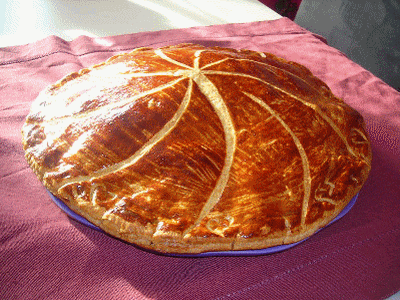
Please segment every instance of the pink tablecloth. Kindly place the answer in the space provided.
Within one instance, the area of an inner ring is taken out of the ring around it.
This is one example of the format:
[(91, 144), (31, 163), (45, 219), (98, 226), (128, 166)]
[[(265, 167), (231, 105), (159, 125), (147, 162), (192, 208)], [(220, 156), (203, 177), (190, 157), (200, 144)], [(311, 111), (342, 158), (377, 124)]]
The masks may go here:
[[(0, 49), (0, 187), (1, 191), (0, 212), (0, 299), (382, 299), (400, 290), (400, 94), (334, 49), (326, 45), (323, 38), (313, 35), (286, 18), (274, 21), (223, 25), (99, 38), (82, 37), (70, 42), (52, 36), (32, 44)], [(159, 46), (182, 42), (190, 42), (267, 51), (308, 66), (312, 71), (329, 85), (336, 94), (364, 115), (373, 145), (373, 161), (372, 172), (353, 209), (342, 219), (296, 247), (276, 254), (254, 257), (175, 258), (151, 254), (84, 226), (68, 218), (52, 201), (25, 162), (20, 140), (20, 130), (32, 102), (40, 90), (68, 73), (104, 60), (114, 54), (142, 46)]]

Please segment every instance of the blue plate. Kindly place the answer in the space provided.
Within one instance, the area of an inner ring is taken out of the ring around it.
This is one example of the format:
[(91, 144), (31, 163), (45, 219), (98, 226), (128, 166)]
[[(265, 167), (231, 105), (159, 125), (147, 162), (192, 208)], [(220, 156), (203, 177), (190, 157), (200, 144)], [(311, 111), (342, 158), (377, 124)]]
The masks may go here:
[[(196, 254), (172, 254), (158, 253), (160, 254), (177, 257), (198, 257), (221, 256), (256, 256), (261, 255), (270, 254), (283, 251), (293, 247), (307, 240), (306, 238), (298, 242), (285, 245), (281, 245), (267, 248), (263, 249), (247, 250), (223, 251), (207, 252)], [(72, 211), (69, 207), (56, 197), (53, 194), (49, 193), (52, 199), (56, 204), (60, 208), (69, 216), (75, 220), (97, 231), (105, 232), (100, 228), (91, 223), (81, 216)], [(330, 222), (327, 226), (335, 222), (341, 218), (349, 212), (354, 205), (358, 197), (358, 194), (356, 194), (344, 209), (340, 212), (338, 216)], [(317, 232), (324, 228), (324, 227), (317, 231)]]

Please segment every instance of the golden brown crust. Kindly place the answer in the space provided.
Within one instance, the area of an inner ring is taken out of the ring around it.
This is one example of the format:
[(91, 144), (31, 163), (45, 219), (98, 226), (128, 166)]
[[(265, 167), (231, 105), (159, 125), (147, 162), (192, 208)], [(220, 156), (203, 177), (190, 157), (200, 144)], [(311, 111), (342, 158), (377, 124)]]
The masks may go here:
[(112, 235), (145, 248), (171, 253), (198, 253), (208, 251), (257, 249), (296, 242), (311, 235), (334, 219), (360, 189), (368, 175), (371, 163), (371, 148), (362, 118), (358, 113), (332, 94), (327, 85), (315, 77), (305, 67), (267, 53), (186, 44), (157, 49), (141, 48), (129, 53), (114, 56), (105, 62), (69, 75), (42, 92), (34, 102), (22, 130), (27, 161), (48, 190), (63, 201), (73, 210)]

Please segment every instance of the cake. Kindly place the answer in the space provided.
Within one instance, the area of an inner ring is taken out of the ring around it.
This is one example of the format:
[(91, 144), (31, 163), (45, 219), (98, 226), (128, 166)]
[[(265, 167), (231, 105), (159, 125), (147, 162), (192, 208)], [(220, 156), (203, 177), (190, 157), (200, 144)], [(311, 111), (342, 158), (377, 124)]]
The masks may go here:
[(104, 62), (68, 75), (43, 90), (34, 101), (22, 129), (23, 145), (27, 162), (45, 187), (72, 210), (110, 235), (143, 248), (164, 253), (194, 253), (261, 249), (298, 242), (310, 236), (331, 222), (359, 191), (367, 179), (371, 164), (371, 147), (362, 116), (332, 93), (328, 86), (303, 66), (268, 53), (191, 44), (180, 44), (158, 48), (138, 48), (131, 52), (116, 55)]

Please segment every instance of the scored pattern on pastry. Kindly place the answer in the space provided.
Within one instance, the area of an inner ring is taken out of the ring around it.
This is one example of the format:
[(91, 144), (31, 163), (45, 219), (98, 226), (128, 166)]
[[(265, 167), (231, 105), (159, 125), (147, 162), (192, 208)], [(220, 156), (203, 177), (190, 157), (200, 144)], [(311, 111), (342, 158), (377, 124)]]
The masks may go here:
[[(127, 99), (123, 99), (117, 102), (110, 103), (97, 108), (87, 110), (77, 114), (70, 115), (63, 110), (58, 108), (53, 105), (43, 106), (39, 106), (43, 116), (50, 115), (51, 117), (56, 109), (60, 111), (56, 113), (62, 113), (63, 115), (41, 120), (39, 121), (47, 124), (46, 128), (46, 141), (27, 149), (26, 151), (32, 153), (38, 152), (38, 149), (51, 145), (64, 134), (68, 126), (73, 122), (79, 120), (87, 119), (91, 117), (105, 113), (112, 109), (120, 107), (121, 108), (143, 97), (162, 91), (167, 88), (175, 85), (185, 78), (179, 78), (170, 82), (154, 88), (134, 96)], [(80, 176), (82, 177), (73, 178), (65, 181), (56, 186), (57, 190), (68, 183), (81, 182), (91, 178), (88, 176)], [(120, 75), (120, 74), (117, 76), (125, 79), (139, 76), (139, 74)], [(153, 76), (172, 75), (169, 73), (165, 73), (161, 72), (150, 74)], [(150, 76), (148, 73), (141, 73), (139, 77)], [(107, 75), (105, 74), (99, 81), (107, 80)], [(89, 132), (85, 133), (81, 137), (88, 136)], [(79, 144), (78, 140), (74, 144)], [(77, 148), (73, 146), (70, 148)], [(47, 110), (53, 110), (50, 112)], [(70, 149), (70, 151), (74, 149)]]
[[(292, 94), (285, 90), (278, 87), (259, 78), (249, 75), (240, 73), (236, 73), (220, 71), (207, 71), (209, 70), (203, 72), (206, 74), (224, 75), (229, 76), (238, 76), (253, 79), (261, 82), (277, 90), (286, 94), (292, 98), (304, 104), (305, 105), (310, 107), (316, 111), (331, 127), (338, 135), (344, 143), (347, 149), (352, 156), (357, 156), (343, 134), (333, 121), (316, 105), (300, 98)], [(258, 61), (254, 63), (259, 63)], [(286, 72), (288, 71), (283, 71)]]
[[(116, 172), (136, 163), (137, 161), (150, 151), (153, 147), (155, 145), (167, 135), (175, 128), (182, 116), (184, 112), (185, 112), (190, 101), (190, 97), (192, 90), (192, 80), (189, 83), (188, 89), (182, 102), (174, 116), (166, 124), (163, 129), (158, 132), (146, 143), (142, 147), (142, 148), (127, 159), (113, 165), (107, 168), (101, 169), (92, 173), (91, 175), (85, 176), (80, 176), (70, 179), (64, 180), (58, 188), (59, 189), (64, 187), (70, 184), (77, 183), (105, 176), (112, 173)], [(140, 97), (139, 95), (136, 97)]]
[(247, 92), (242, 92), (245, 94), (251, 99), (265, 109), (274, 116), (290, 135), (292, 138), (299, 152), (301, 158), (303, 170), (303, 185), (304, 191), (301, 220), (301, 223), (304, 224), (306, 219), (310, 197), (311, 189), (311, 183), (312, 179), (311, 178), (309, 164), (307, 156), (305, 151), (299, 139), (286, 123), (279, 116), (272, 108), (259, 98)]
[[(232, 59), (228, 57), (208, 64), (200, 68), (199, 63), (201, 54), (204, 50), (196, 51), (192, 67), (169, 57), (160, 49), (155, 49), (155, 54), (166, 61), (183, 68), (174, 72), (158, 72), (121, 74), (117, 75), (129, 78), (135, 78), (151, 76), (170, 76), (179, 78), (168, 83), (120, 101), (105, 105), (99, 108), (87, 111), (73, 116), (74, 119), (87, 118), (95, 114), (100, 114), (104, 111), (117, 107), (122, 107), (145, 96), (150, 95), (172, 86), (186, 78), (190, 78), (188, 88), (184, 98), (174, 116), (168, 121), (164, 127), (151, 138), (135, 153), (131, 157), (107, 167), (94, 172), (90, 175), (65, 179), (56, 186), (57, 191), (72, 184), (93, 180), (124, 169), (134, 164), (147, 154), (157, 144), (174, 129), (187, 109), (190, 102), (194, 81), (213, 107), (223, 127), (226, 146), (226, 153), (223, 168), (215, 186), (194, 223), (185, 231), (184, 235), (188, 233), (204, 219), (219, 201), (229, 180), (229, 173), (233, 163), (236, 144), (236, 131), (227, 106), (217, 88), (205, 75), (214, 75), (235, 76), (252, 79), (260, 82), (281, 92), (315, 110), (332, 128), (342, 140), (351, 154), (356, 155), (342, 133), (334, 123), (317, 105), (295, 96), (289, 92), (259, 78), (246, 74), (233, 72), (206, 70), (205, 69)], [(247, 97), (269, 112), (284, 128), (290, 135), (296, 146), (300, 155), (303, 169), (303, 187), (304, 191), (302, 209), (301, 224), (305, 224), (311, 193), (311, 177), (308, 159), (305, 151), (297, 136), (276, 112), (261, 99), (247, 92), (243, 92)], [(262, 65), (273, 71), (274, 67), (262, 62), (249, 59), (243, 59)], [(59, 122), (72, 117), (69, 116), (47, 120), (47, 122)], [(317, 197), (317, 200), (324, 200)], [(291, 76), (295, 75), (289, 72)]]

